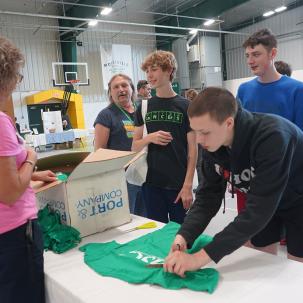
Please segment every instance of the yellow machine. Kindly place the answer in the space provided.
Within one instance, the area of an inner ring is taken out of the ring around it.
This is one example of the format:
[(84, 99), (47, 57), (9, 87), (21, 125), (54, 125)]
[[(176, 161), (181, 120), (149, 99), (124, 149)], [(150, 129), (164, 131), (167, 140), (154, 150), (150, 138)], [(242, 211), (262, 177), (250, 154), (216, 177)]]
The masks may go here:
[[(82, 95), (73, 93), (71, 93), (67, 113), (69, 116), (73, 128), (84, 129), (85, 127), (83, 107), (83, 100)], [(54, 103), (63, 102), (64, 98), (64, 90), (52, 89), (50, 90), (42, 91), (38, 93), (28, 96), (25, 98), (27, 105), (32, 105), (46, 103)]]

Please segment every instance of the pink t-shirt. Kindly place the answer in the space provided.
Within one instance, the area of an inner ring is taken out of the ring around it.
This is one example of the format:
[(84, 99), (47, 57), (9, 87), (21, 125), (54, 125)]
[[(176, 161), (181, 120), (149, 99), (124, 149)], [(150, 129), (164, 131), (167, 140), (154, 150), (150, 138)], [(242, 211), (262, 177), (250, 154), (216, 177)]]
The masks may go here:
[[(12, 206), (8, 206), (1, 201), (0, 202), (0, 234), (1, 234), (14, 229), (20, 226), (25, 223), (28, 219), (32, 219), (37, 217), (37, 209), (35, 199), (35, 195), (31, 187), (29, 186), (22, 195)], [(0, 156), (9, 157), (15, 157), (16, 161), (17, 168), (19, 169), (22, 164), (23, 164), (27, 157), (27, 152), (23, 144), (22, 140), (18, 138), (16, 134), (16, 130), (9, 116), (1, 112), (0, 113)]]

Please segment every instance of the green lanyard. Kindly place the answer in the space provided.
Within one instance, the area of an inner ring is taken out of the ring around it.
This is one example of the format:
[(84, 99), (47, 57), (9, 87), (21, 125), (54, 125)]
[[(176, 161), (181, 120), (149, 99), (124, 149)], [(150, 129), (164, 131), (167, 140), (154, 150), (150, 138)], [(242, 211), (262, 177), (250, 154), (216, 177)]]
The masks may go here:
[[(127, 118), (131, 123), (132, 124), (134, 124), (134, 121), (124, 109), (117, 104), (115, 102), (115, 104), (120, 110)], [(133, 106), (136, 111), (136, 107), (134, 103), (133, 102)]]

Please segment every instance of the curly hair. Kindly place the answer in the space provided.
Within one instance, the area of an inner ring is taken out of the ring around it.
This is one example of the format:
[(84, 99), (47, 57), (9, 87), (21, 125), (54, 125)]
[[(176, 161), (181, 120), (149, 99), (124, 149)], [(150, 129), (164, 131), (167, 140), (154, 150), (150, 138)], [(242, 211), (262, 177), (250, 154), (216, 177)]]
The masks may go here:
[(150, 54), (145, 58), (143, 64), (142, 62), (141, 69), (145, 72), (149, 66), (159, 66), (164, 71), (168, 71), (166, 70), (172, 69), (172, 72), (170, 76), (170, 81), (172, 82), (176, 75), (177, 67), (177, 62), (175, 57), (173, 53), (168, 51), (159, 50)]
[(4, 37), (0, 35), (0, 93), (4, 92), (8, 93), (12, 92), (15, 88), (18, 82), (20, 76), (19, 72), (20, 68), (24, 65), (24, 58), (21, 52), (11, 41)]
[(193, 101), (196, 96), (198, 95), (198, 91), (194, 89), (189, 89), (185, 92), (185, 96), (189, 101)]

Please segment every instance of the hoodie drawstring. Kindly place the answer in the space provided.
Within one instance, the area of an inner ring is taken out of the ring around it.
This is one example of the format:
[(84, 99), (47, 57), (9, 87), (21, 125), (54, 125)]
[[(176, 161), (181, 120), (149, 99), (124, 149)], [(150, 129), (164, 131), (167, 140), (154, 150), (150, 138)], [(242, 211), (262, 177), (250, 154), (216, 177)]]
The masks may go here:
[[(224, 191), (223, 200), (223, 214), (225, 214), (226, 202), (225, 196), (225, 192)], [(223, 188), (226, 188), (226, 181), (223, 176), (222, 180), (223, 184)]]
[(232, 192), (232, 198), (234, 198), (234, 178), (233, 171), (231, 171), (231, 178)]
[[(234, 177), (232, 169), (231, 171), (231, 190), (232, 198), (234, 198)], [(225, 214), (226, 208), (226, 203), (225, 194), (224, 192), (223, 201), (223, 214)], [(223, 175), (222, 179), (223, 185), (225, 188), (225, 184), (227, 181), (224, 177)]]

